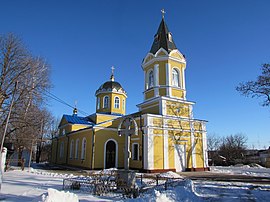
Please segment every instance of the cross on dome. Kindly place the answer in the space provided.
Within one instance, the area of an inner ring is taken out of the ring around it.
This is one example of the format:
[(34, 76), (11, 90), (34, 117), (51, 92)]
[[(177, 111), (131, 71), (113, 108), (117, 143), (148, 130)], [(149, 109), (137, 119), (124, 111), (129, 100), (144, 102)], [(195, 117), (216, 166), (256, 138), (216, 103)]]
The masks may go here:
[(111, 81), (114, 81), (114, 71), (115, 69), (113, 65), (111, 68), (111, 78), (110, 76)]

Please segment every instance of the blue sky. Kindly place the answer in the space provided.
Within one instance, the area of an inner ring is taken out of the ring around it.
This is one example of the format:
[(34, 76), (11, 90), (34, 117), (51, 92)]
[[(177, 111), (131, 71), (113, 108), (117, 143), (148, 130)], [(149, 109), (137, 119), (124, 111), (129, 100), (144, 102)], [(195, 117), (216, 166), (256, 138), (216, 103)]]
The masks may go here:
[[(208, 132), (223, 136), (231, 134), (242, 133), (247, 136), (250, 147), (261, 148), (270, 146), (270, 108), (262, 107), (259, 104), (262, 100), (243, 97), (234, 88), (239, 82), (256, 79), (262, 63), (269, 63), (270, 35), (270, 1), (266, 0), (257, 1), (253, 0), (207, 0), (203, 1), (195, 0), (184, 0), (180, 1), (164, 0), (132, 1), (118, 0), (92, 1), (82, 0), (74, 1), (0, 0), (0, 34), (12, 32), (21, 37), (24, 42), (34, 55), (44, 56), (51, 67), (51, 79), (54, 87), (51, 92), (71, 105), (77, 100), (79, 109), (91, 114), (95, 111), (95, 92), (101, 84), (110, 79), (110, 67), (114, 64), (116, 81), (120, 82), (128, 93), (127, 108), (128, 113), (137, 112), (137, 105), (143, 101), (143, 72), (141, 68), (142, 60), (150, 49), (161, 19), (160, 9), (166, 9), (165, 19), (170, 31), (178, 48), (187, 57), (186, 79), (187, 99), (196, 102), (194, 109), (194, 118), (208, 120)], [(49, 101), (49, 107), (55, 116), (59, 117), (63, 114), (72, 114), (72, 109), (54, 101)]]

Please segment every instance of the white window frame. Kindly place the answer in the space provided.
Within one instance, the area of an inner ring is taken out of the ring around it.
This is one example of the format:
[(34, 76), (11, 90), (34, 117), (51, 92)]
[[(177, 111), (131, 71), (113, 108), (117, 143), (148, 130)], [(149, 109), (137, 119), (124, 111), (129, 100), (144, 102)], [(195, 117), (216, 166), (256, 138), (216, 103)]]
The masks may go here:
[(174, 68), (172, 70), (172, 85), (176, 87), (180, 87), (180, 71), (179, 73), (178, 69)]
[(85, 160), (86, 158), (86, 147), (87, 141), (86, 143), (86, 138), (83, 138), (82, 142), (82, 146), (81, 149), (82, 147), (81, 152), (81, 160)]
[[(103, 101), (103, 108), (109, 108), (109, 96), (104, 96)], [(107, 100), (107, 101), (106, 102), (106, 100)]]
[[(114, 108), (116, 109), (120, 109), (120, 99), (117, 95), (114, 99)], [(118, 102), (119, 103), (116, 102), (117, 100)]]
[(78, 155), (79, 151), (78, 152), (79, 148), (79, 139), (76, 139), (75, 150), (75, 159), (78, 159)]
[(123, 99), (122, 102), (122, 109), (125, 110), (125, 99)]
[(72, 159), (73, 157), (74, 144), (74, 140), (72, 140), (70, 144), (70, 153), (69, 158)]
[[(132, 160), (140, 161), (139, 160), (139, 143), (133, 143), (132, 146)], [(137, 152), (136, 150), (137, 154), (137, 159), (135, 159), (135, 145), (137, 145)]]

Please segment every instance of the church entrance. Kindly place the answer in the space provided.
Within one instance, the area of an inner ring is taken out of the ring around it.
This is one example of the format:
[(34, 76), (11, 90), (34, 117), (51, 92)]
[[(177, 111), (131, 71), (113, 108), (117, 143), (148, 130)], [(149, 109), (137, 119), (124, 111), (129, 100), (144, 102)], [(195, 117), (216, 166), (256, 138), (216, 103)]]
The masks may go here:
[(105, 168), (108, 169), (106, 168), (111, 168), (116, 167), (116, 143), (113, 141), (111, 140), (107, 142), (106, 147), (105, 160), (106, 158), (105, 163)]

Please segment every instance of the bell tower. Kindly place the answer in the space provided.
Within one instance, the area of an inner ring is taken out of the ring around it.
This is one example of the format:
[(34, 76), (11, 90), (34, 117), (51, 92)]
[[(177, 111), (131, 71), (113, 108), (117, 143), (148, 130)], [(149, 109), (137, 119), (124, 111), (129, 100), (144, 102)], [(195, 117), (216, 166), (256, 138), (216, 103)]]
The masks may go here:
[[(165, 12), (166, 11), (162, 10), (162, 18), (160, 24), (156, 33), (150, 50), (147, 54), (142, 63), (142, 68), (144, 72), (144, 102), (138, 105), (140, 111), (144, 113), (150, 113), (157, 114), (168, 115), (168, 105), (176, 105), (182, 108), (185, 104), (184, 108), (189, 108), (188, 112), (192, 112), (191, 106), (191, 102), (186, 100), (185, 72), (186, 66), (186, 60), (184, 56), (178, 49), (173, 39), (173, 35), (169, 30), (164, 17)], [(191, 114), (187, 114), (188, 117)]]
[(152, 99), (156, 97), (163, 96), (186, 100), (185, 79), (185, 74), (186, 62), (185, 58), (182, 54), (177, 48), (175, 44), (173, 39), (172, 34), (169, 30), (164, 17), (164, 10), (162, 10), (162, 19), (156, 34), (154, 36), (154, 41), (149, 52), (144, 59), (142, 64), (142, 68), (144, 72), (145, 81), (144, 90), (144, 101)]

